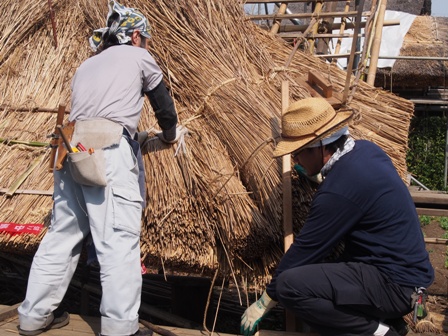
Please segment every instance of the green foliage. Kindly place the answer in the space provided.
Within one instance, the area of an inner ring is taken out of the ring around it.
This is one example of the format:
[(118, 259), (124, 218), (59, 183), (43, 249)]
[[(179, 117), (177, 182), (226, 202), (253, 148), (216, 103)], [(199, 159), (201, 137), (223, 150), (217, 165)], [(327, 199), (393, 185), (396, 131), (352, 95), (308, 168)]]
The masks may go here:
[(445, 264), (445, 268), (448, 268), (448, 250), (446, 253)]
[(439, 222), (440, 220), (440, 225), (444, 230), (448, 230), (448, 217), (440, 217)]
[(421, 116), (413, 118), (409, 135), (409, 149), (406, 160), (409, 172), (419, 181), (432, 190), (444, 190), (444, 177), (445, 157), (446, 135), (447, 120), (446, 116)]
[(420, 215), (419, 217), (421, 225), (421, 226), (425, 226), (431, 223), (431, 222), (433, 218), (430, 216), (424, 215)]

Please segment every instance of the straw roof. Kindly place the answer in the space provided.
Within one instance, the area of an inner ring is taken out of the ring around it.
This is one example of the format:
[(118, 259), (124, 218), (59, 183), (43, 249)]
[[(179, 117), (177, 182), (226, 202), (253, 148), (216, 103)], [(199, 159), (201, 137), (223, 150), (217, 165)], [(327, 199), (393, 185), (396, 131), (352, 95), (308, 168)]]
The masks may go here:
[[(448, 62), (435, 60), (414, 60), (398, 59), (392, 68), (378, 69), (376, 79), (375, 85), (390, 88), (404, 87), (405, 88), (423, 88), (431, 86), (447, 86), (447, 72)], [(406, 35), (400, 52), (400, 56), (428, 57), (437, 57), (444, 58), (448, 57), (448, 18), (444, 17), (421, 16), (417, 16)]]
[[(211, 2), (202, 0), (152, 1), (135, 0), (122, 2), (145, 12), (152, 27), (150, 50), (160, 64), (175, 101), (181, 123), (190, 129), (185, 149), (164, 145), (157, 140), (147, 142), (143, 148), (147, 180), (147, 205), (143, 220), (142, 251), (144, 260), (153, 267), (208, 274), (219, 268), (223, 274), (233, 276), (249, 276), (251, 281), (265, 281), (282, 254), (282, 203), (281, 160), (271, 158), (275, 140), (280, 135), (281, 95), (281, 82), (288, 79), (290, 85), (289, 101), (311, 96), (301, 83), (309, 70), (317, 70), (332, 82), (335, 91), (343, 92), (346, 73), (313, 57), (297, 52), (289, 68), (283, 67), (292, 49), (278, 38), (269, 35), (247, 20), (238, 1), (219, 0)], [(87, 41), (93, 29), (104, 26), (107, 2), (103, 0), (52, 0), (57, 24), (57, 45), (56, 49), (47, 1), (4, 0), (0, 5), (4, 19), (0, 23), (0, 138), (9, 140), (0, 144), (1, 162), (0, 189), (14, 186), (29, 193), (14, 193), (8, 197), (3, 195), (0, 201), (0, 222), (49, 224), (51, 205), (52, 175), (47, 172), (49, 152), (46, 148), (14, 143), (13, 140), (45, 142), (54, 128), (56, 115), (52, 110), (65, 103), (70, 110), (70, 81), (78, 65), (91, 54)], [(409, 123), (414, 109), (410, 102), (360, 82), (349, 105), (356, 110), (356, 119), (350, 128), (354, 137), (370, 139), (382, 147), (392, 159), (400, 175), (404, 178), (406, 173), (405, 157)], [(309, 181), (295, 178), (294, 198), (295, 232), (299, 230), (306, 215), (314, 186)], [(29, 235), (13, 236), (0, 232), (0, 249), (31, 254), (37, 247), (45, 231), (38, 236)], [(139, 129), (148, 129), (156, 124), (151, 108), (146, 102)], [(26, 171), (22, 184), (13, 183)]]

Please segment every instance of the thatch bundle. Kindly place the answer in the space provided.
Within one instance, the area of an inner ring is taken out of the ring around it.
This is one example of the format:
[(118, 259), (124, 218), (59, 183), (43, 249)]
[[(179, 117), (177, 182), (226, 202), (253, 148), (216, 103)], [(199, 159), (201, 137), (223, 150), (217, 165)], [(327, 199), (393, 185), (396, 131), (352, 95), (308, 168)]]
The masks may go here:
[[(446, 86), (448, 61), (434, 60), (418, 60), (398, 59), (392, 68), (378, 69), (375, 85), (390, 88), (404, 87), (415, 88), (442, 86)], [(448, 57), (448, 46), (446, 41), (448, 40), (448, 18), (443, 17), (417, 16), (414, 20), (409, 30), (405, 36), (402, 47), (400, 51), (400, 56), (445, 58)], [(412, 81), (408, 80), (412, 77)]]
[[(135, 0), (122, 3), (137, 8), (146, 14), (152, 27), (151, 51), (164, 71), (166, 80), (175, 100), (181, 123), (190, 129), (184, 152), (179, 145), (165, 146), (157, 140), (148, 141), (143, 148), (147, 180), (147, 207), (144, 214), (142, 244), (143, 257), (155, 267), (167, 267), (185, 271), (208, 273), (218, 267), (226, 274), (247, 274), (264, 281), (281, 255), (282, 217), (281, 161), (271, 158), (275, 140), (280, 135), (281, 81), (290, 80), (290, 101), (311, 95), (300, 83), (309, 70), (317, 69), (332, 82), (336, 91), (344, 90), (346, 73), (298, 51), (288, 69), (283, 67), (292, 49), (278, 38), (270, 36), (246, 19), (241, 5), (238, 1), (166, 0), (145, 1)], [(54, 48), (53, 30), (48, 14), (48, 1), (39, 0), (31, 16), (27, 10), (28, 2), (15, 0), (10, 19), (0, 22), (0, 101), (2, 117), (0, 125), (0, 138), (41, 141), (54, 129), (55, 113), (37, 111), (56, 108), (59, 103), (70, 105), (69, 83), (76, 67), (91, 54), (86, 41), (93, 29), (104, 26), (107, 4), (104, 0), (52, 1), (57, 21), (57, 48)], [(357, 110), (357, 121), (351, 126), (354, 137), (372, 139), (387, 151), (402, 177), (406, 174), (405, 156), (408, 129), (413, 104), (360, 82), (349, 106)], [(2, 208), (21, 207), (14, 217), (2, 212), (1, 221), (29, 222), (30, 214), (38, 201), (44, 212), (39, 222), (47, 222), (52, 200), (48, 196), (16, 194), (2, 200)], [(31, 164), (31, 159), (23, 158), (23, 152), (4, 144), (0, 146), (3, 160), (0, 164), (2, 173), (8, 167), (6, 162), (16, 162), (16, 167), (7, 178), (2, 178), (0, 187), (5, 188)], [(51, 190), (51, 175), (46, 172), (47, 158), (34, 169), (20, 189)], [(302, 215), (295, 219), (296, 230), (301, 228), (313, 190), (309, 183), (298, 183), (294, 193), (298, 196), (295, 212)], [(148, 129), (157, 124), (147, 103), (143, 111), (140, 129)], [(11, 248), (10, 236), (0, 233), (0, 249)], [(2, 12), (10, 12), (12, 1), (4, 1), (0, 6)], [(42, 236), (30, 237), (36, 247)]]

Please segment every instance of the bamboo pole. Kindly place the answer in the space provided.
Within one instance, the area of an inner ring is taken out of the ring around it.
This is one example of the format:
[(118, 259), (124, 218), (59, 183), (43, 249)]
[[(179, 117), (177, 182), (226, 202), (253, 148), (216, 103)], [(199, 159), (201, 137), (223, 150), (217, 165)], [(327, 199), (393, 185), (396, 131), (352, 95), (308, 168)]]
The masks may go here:
[(357, 39), (360, 29), (360, 24), (362, 15), (362, 11), (364, 4), (364, 0), (360, 0), (359, 8), (358, 10), (358, 14), (356, 18), (353, 41), (352, 42), (351, 53), (349, 59), (348, 65), (347, 66), (347, 70), (345, 86), (342, 100), (343, 104), (346, 103), (350, 86), (350, 82), (352, 74), (353, 64), (355, 56)]
[(300, 36), (296, 39), (295, 44), (292, 51), (289, 56), (287, 61), (286, 62), (284, 67), (287, 68), (289, 67), (298, 48), (300, 44), (301, 43), (297, 40), (300, 38), (304, 38), (303, 39), (307, 36), (314, 25), (317, 19), (313, 18), (310, 23), (310, 24), (307, 29), (303, 32), (302, 36)]
[[(281, 19), (275, 20), (270, 32), (270, 33), (274, 35), (278, 33), (280, 26), (281, 22)], [(285, 14), (287, 7), (287, 3), (282, 2), (277, 13), (278, 14)]]
[(35, 158), (29, 168), (16, 179), (9, 188), (7, 192), (4, 194), (7, 196), (12, 196), (15, 192), (26, 179), (33, 171), (42, 161), (45, 157), (46, 155), (44, 154), (40, 156)]
[(366, 66), (367, 68), (368, 59), (370, 56), (372, 44), (375, 36), (375, 31), (377, 24), (378, 15), (377, 0), (372, 0), (371, 8), (371, 12), (375, 14), (372, 21), (372, 17), (369, 17), (369, 23), (366, 27), (366, 40), (368, 41), (365, 45), (366, 50), (363, 50), (363, 59), (362, 63), (363, 69), (363, 73), (360, 78), (364, 81), (365, 71)]
[[(325, 32), (322, 32), (318, 35), (329, 35), (319, 39), (318, 40), (316, 53), (319, 54), (326, 53), (329, 51), (330, 39), (332, 34), (333, 28), (333, 24), (335, 16), (331, 15), (322, 21), (325, 22), (327, 26), (328, 24), (328, 30), (325, 34)], [(321, 13), (321, 17), (327, 16), (325, 15), (327, 14), (331, 14), (335, 11), (337, 3), (333, 2), (326, 4), (325, 8), (324, 9), (324, 13)], [(344, 13), (341, 14), (344, 15)]]
[[(313, 25), (312, 32), (312, 37), (308, 39), (309, 49), (310, 53), (313, 54), (314, 54), (314, 45), (315, 37), (314, 37), (317, 33), (318, 26), (318, 22), (316, 21), (317, 22)], [(323, 6), (323, 2), (322, 1), (318, 1), (316, 4), (313, 14), (313, 16), (314, 18), (319, 17)]]
[[(52, 196), (53, 194), (53, 190), (40, 190), (22, 189), (16, 189), (14, 192), (14, 194), (20, 194), (35, 195), (48, 196)], [(0, 188), (0, 194), (4, 194), (8, 193), (9, 189), (10, 188)]]
[[(279, 33), (282, 33), (301, 32), (308, 28), (308, 24), (304, 24), (302, 25), (285, 25), (280, 28)], [(385, 20), (383, 25), (384, 27), (389, 26), (396, 26), (400, 25), (400, 20)], [(345, 26), (344, 30), (353, 29), (355, 28), (355, 24), (351, 22), (345, 22)], [(341, 23), (334, 23), (333, 25), (333, 29), (336, 30), (341, 28)], [(360, 25), (361, 28), (364, 28), (366, 22), (362, 21)], [(337, 35), (341, 35), (339, 34), (334, 34)]]
[[(346, 24), (346, 17), (343, 17), (341, 21), (340, 30), (340, 35), (343, 35), (345, 30)], [(342, 37), (340, 37), (337, 42), (336, 45), (334, 54), (339, 54), (340, 52), (342, 41)], [(349, 12), (350, 4), (350, 0), (347, 0), (345, 4), (344, 11), (344, 12), (348, 13)], [(337, 59), (333, 59), (333, 62), (336, 63), (337, 61)]]
[(372, 54), (370, 59), (368, 75), (367, 79), (367, 83), (373, 86), (374, 84), (376, 73), (380, 50), (382, 34), (383, 25), (387, 4), (387, 0), (380, 0), (378, 19), (376, 26), (375, 32), (375, 36), (372, 48)]
[[(277, 13), (275, 14), (269, 14), (247, 15), (247, 18), (251, 20), (274, 19), (289, 19), (310, 18), (314, 17), (314, 13), (304, 13), (282, 14)], [(354, 17), (357, 15), (357, 11), (338, 12), (334, 11), (324, 12), (320, 13), (319, 17), (322, 18), (347, 17)], [(369, 15), (369, 12), (364, 12), (363, 16)], [(333, 1), (332, 5), (337, 5)]]
[[(352, 85), (352, 89), (346, 101), (346, 105), (350, 105), (351, 101), (353, 98), (357, 88), (360, 78), (364, 74), (364, 70), (366, 65), (366, 57), (368, 49), (368, 44), (371, 39), (370, 37), (374, 28), (373, 22), (374, 20), (372, 16), (369, 16), (366, 23), (365, 35), (364, 44), (361, 51), (361, 58), (358, 64), (358, 70), (356, 73), (355, 79)], [(376, 4), (376, 0), (372, 0), (372, 9)]]

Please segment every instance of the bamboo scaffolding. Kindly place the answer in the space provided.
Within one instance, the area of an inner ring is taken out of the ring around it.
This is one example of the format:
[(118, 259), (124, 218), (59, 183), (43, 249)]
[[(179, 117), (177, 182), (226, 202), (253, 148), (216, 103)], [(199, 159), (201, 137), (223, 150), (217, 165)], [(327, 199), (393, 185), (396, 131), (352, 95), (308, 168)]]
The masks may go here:
[(382, 34), (384, 18), (387, 4), (387, 0), (379, 0), (378, 15), (378, 19), (376, 23), (374, 38), (372, 48), (372, 53), (370, 58), (368, 74), (367, 79), (367, 83), (373, 86), (374, 84), (379, 55), (381, 43)]
[[(279, 19), (286, 19), (290, 20), (291, 19), (308, 18), (312, 18), (316, 16), (316, 13), (305, 13), (283, 14), (276, 13), (274, 14), (266, 14), (252, 15), (248, 15), (247, 18), (251, 20), (257, 20), (268, 19), (272, 20)], [(325, 12), (319, 13), (318, 17), (321, 18), (348, 17), (355, 17), (358, 12), (356, 11), (345, 11), (343, 12)], [(371, 12), (363, 12), (362, 16), (369, 16)]]
[[(315, 35), (317, 35), (318, 26), (318, 22), (315, 22), (313, 26), (312, 27), (311, 33), (308, 39), (309, 52), (312, 54), (314, 53), (315, 45), (314, 47), (315, 39)], [(323, 1), (317, 1), (313, 12), (313, 17), (319, 17), (321, 13), (323, 6)]]
[[(347, 21), (347, 17), (345, 16), (343, 16), (341, 20), (340, 29), (339, 35), (344, 35), (344, 32), (346, 28)], [(334, 54), (339, 54), (342, 42), (342, 38), (340, 37), (339, 37), (336, 44)], [(345, 1), (344, 12), (349, 12), (350, 6), (350, 0)], [(333, 61), (335, 64), (337, 60), (335, 59)]]
[[(281, 24), (281, 18), (278, 18), (274, 20), (274, 23), (271, 29), (270, 33), (273, 34), (277, 34), (278, 31)], [(288, 3), (282, 2), (277, 12), (277, 17), (280, 15), (284, 15), (287, 9), (287, 4)]]
[[(307, 29), (308, 25), (284, 25), (280, 27), (279, 33), (287, 33), (298, 32), (302, 32)], [(398, 20), (385, 20), (383, 26), (393, 26), (400, 25), (400, 21)], [(350, 22), (346, 22), (345, 25), (345, 30), (350, 29), (354, 29), (355, 25), (354, 24)], [(333, 30), (340, 29), (341, 27), (341, 23), (334, 23), (333, 26)], [(361, 22), (360, 25), (361, 28), (364, 28), (366, 22)], [(342, 35), (340, 34), (334, 34), (337, 35)]]

